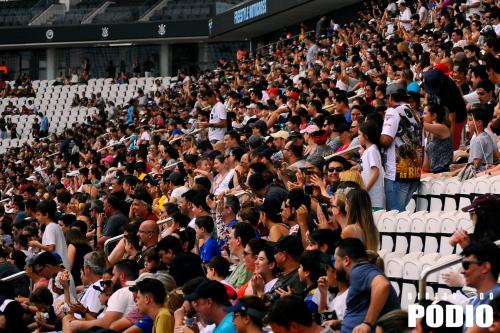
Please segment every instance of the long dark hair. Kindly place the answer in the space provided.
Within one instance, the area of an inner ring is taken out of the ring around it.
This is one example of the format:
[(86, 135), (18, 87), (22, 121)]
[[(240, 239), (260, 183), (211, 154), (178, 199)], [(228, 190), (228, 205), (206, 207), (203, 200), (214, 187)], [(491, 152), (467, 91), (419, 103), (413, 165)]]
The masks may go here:
[(490, 210), (481, 209), (477, 209), (475, 212), (477, 216), (477, 221), (474, 229), (474, 233), (470, 237), (472, 242), (483, 241), (495, 241), (500, 239), (500, 223), (498, 223), (498, 216), (500, 212), (500, 209)]

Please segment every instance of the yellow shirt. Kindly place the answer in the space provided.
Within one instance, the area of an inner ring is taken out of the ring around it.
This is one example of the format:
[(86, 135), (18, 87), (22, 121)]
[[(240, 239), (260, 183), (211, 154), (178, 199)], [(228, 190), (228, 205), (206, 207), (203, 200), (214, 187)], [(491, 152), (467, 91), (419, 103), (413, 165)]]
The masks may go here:
[(172, 316), (167, 308), (162, 308), (157, 314), (154, 320), (153, 333), (172, 333), (174, 329), (174, 321)]
[(162, 207), (167, 200), (167, 196), (166, 195), (162, 195), (158, 201), (155, 207), (161, 210)]

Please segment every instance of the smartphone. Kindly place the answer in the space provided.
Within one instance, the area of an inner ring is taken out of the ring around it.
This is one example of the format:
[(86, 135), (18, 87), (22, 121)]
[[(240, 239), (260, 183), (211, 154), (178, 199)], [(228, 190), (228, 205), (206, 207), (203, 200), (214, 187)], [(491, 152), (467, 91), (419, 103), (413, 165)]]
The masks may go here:
[(311, 196), (309, 195), (313, 195), (313, 185), (311, 184), (305, 184), (304, 187), (304, 192), (305, 194)]

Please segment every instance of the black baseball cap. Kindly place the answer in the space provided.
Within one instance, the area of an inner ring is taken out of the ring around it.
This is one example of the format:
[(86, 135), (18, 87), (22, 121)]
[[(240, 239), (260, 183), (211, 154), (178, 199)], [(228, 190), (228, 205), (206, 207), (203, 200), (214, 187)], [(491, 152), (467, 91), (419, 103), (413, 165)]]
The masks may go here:
[(212, 299), (216, 303), (226, 306), (230, 306), (231, 304), (225, 288), (223, 284), (217, 281), (212, 280), (208, 280), (201, 283), (196, 289), (193, 293), (186, 295), (185, 299), (189, 301), (194, 301), (200, 299), (200, 298), (205, 299)]

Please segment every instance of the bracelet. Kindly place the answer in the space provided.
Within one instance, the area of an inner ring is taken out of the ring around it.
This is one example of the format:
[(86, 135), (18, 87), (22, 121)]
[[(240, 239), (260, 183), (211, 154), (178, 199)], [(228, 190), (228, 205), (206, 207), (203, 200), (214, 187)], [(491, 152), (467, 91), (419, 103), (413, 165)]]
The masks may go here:
[(371, 330), (375, 329), (374, 328), (374, 326), (370, 323), (366, 321), (365, 321), (361, 324), (364, 324), (370, 327)]

